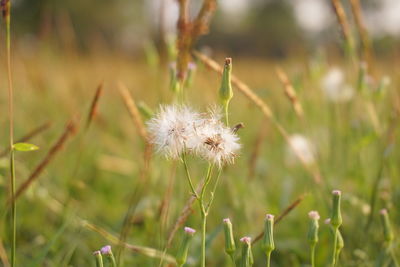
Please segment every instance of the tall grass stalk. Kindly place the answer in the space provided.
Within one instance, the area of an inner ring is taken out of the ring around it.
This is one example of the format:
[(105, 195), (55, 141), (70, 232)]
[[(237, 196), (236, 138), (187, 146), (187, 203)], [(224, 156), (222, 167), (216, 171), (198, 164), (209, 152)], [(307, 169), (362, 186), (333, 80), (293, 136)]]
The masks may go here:
[[(14, 199), (15, 189), (15, 170), (14, 151), (13, 147), (14, 141), (14, 120), (13, 93), (13, 89), (11, 69), (11, 44), (10, 23), (11, 17), (10, 13), (11, 9), (11, 2), (12, 1), (8, 0), (3, 8), (4, 8), (3, 13), (6, 25), (6, 43), (7, 65), (8, 82), (9, 122), (10, 161), (10, 176), (11, 174), (10, 182), (11, 198)], [(16, 233), (17, 229), (16, 224), (16, 204), (14, 200), (11, 206), (11, 224), (12, 234), (11, 257), (11, 266), (14, 267), (16, 260)]]

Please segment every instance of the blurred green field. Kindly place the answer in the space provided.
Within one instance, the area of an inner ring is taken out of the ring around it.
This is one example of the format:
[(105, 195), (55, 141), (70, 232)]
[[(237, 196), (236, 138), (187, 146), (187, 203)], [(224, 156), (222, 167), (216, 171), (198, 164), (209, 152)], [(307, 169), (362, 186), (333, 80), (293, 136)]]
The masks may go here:
[[(398, 185), (400, 152), (398, 148), (400, 105), (398, 56), (380, 58), (377, 54), (368, 69), (368, 76), (360, 78), (360, 60), (348, 58), (338, 48), (299, 53), (294, 57), (278, 60), (242, 56), (218, 51), (212, 58), (222, 65), (225, 57), (233, 57), (233, 74), (245, 83), (271, 108), (273, 119), (266, 118), (258, 107), (235, 88), (229, 111), (231, 124), (243, 123), (245, 127), (238, 132), (242, 149), (234, 165), (225, 166), (208, 220), (207, 237), (207, 266), (232, 266), (225, 252), (222, 220), (227, 217), (232, 220), (236, 242), (243, 236), (256, 237), (263, 229), (265, 214), (272, 213), (278, 217), (299, 197), (302, 201), (275, 226), (276, 250), (272, 253), (271, 266), (310, 266), (307, 236), (309, 223), (308, 212), (315, 209), (321, 214), (320, 239), (316, 249), (316, 266), (328, 266), (332, 248), (332, 234), (323, 221), (331, 216), (331, 190), (342, 190), (342, 206), (343, 224), (341, 228), (345, 246), (337, 266), (380, 266), (379, 259), (386, 248), (379, 209), (387, 208), (395, 235), (393, 246), (396, 256), (398, 252), (400, 189)], [(131, 215), (126, 242), (134, 246), (124, 249), (121, 258), (124, 266), (158, 266), (169, 235), (191, 195), (181, 162), (166, 159), (157, 153), (152, 153), (147, 173), (144, 160), (146, 146), (117, 89), (121, 82), (128, 88), (137, 104), (143, 102), (156, 112), (161, 104), (172, 104), (175, 98), (170, 87), (170, 74), (168, 63), (159, 63), (157, 56), (148, 51), (137, 56), (95, 45), (86, 51), (62, 48), (44, 41), (31, 48), (18, 39), (12, 45), (12, 67), (15, 95), (15, 139), (22, 137), (45, 122), (51, 126), (28, 141), (41, 147), (38, 151), (16, 154), (17, 187), (25, 181), (63, 133), (66, 125), (71, 119), (77, 123), (75, 131), (36, 180), (17, 201), (17, 266), (96, 266), (92, 252), (108, 244), (118, 251), (117, 241), (129, 209)], [(0, 180), (1, 240), (8, 255), (10, 251), (9, 177), (6, 60), (5, 48), (0, 46)], [(218, 92), (222, 77), (197, 60), (192, 85), (185, 90), (187, 104), (202, 112), (219, 103)], [(354, 94), (349, 101), (331, 102), (323, 92), (324, 80), (334, 66), (344, 72), (344, 85), (354, 87)], [(306, 137), (312, 145), (314, 162), (306, 166), (297, 159), (279, 127), (291, 135), (298, 134)], [(298, 101), (304, 111), (303, 118), (298, 117), (276, 73), (277, 66), (285, 71), (296, 92)], [(200, 215), (196, 202), (188, 219), (179, 229), (167, 254), (175, 256), (183, 235), (183, 225), (200, 230)], [(205, 162), (189, 156), (189, 165), (196, 184), (201, 183), (207, 166)], [(198, 266), (200, 255), (200, 234), (196, 234), (190, 249), (187, 266)], [(103, 83), (103, 93), (99, 99), (97, 113), (89, 127), (86, 123), (96, 88)], [(265, 266), (265, 258), (258, 242), (253, 246), (254, 266)], [(143, 247), (154, 249), (158, 252), (150, 256)], [(321, 182), (315, 184), (315, 174), (319, 175)], [(164, 261), (164, 266), (173, 266)]]

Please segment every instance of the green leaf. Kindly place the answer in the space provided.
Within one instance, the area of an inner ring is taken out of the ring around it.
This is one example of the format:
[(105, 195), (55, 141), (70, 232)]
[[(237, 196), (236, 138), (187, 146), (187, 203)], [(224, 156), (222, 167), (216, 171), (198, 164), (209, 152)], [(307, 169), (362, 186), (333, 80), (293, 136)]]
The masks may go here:
[(40, 148), (37, 146), (32, 144), (26, 143), (17, 143), (13, 145), (13, 149), (17, 151), (32, 151), (37, 150)]

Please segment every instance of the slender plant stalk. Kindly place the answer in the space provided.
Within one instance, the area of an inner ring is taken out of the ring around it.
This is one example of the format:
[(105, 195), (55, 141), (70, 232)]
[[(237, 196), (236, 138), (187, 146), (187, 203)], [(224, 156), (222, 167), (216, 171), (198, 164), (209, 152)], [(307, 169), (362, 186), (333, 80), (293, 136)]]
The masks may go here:
[(312, 244), (311, 247), (310, 253), (311, 263), (311, 267), (315, 267), (315, 249), (316, 245), (314, 244)]
[[(11, 47), (10, 24), (10, 18), (11, 2), (7, 1), (5, 8), (6, 34), (7, 63), (8, 81), (8, 90), (9, 100), (8, 98), (9, 106), (9, 138), (11, 151), (10, 154), (10, 169), (11, 175), (10, 182), (11, 198), (14, 199), (15, 189), (15, 171), (14, 152), (13, 148), (14, 140), (14, 130), (13, 97), (13, 90), (11, 70)], [(15, 266), (16, 259), (15, 254), (16, 256), (16, 204), (17, 203), (13, 202), (11, 208), (11, 215), (12, 235), (11, 258), (11, 267)]]
[(336, 246), (337, 248), (338, 231), (338, 227), (336, 227), (332, 230), (334, 230), (334, 242), (333, 247), (332, 260), (331, 265), (332, 267), (336, 266), (337, 256), (337, 251)]
[(195, 199), (199, 199), (199, 197), (194, 187), (189, 170), (188, 168), (186, 156), (186, 153), (182, 153), (181, 158), (184, 165), (185, 173), (191, 190), (193, 195), (197, 198)]
[(270, 253), (266, 253), (266, 260), (267, 258), (266, 266), (269, 267), (270, 267), (270, 263), (271, 253), (273, 251), (268, 252)]

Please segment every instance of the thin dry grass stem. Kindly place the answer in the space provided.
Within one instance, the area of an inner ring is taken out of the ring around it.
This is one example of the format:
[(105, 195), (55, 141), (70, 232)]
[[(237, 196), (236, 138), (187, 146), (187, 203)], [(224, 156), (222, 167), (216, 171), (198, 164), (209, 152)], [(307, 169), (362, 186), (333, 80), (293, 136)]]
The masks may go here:
[(352, 13), (355, 19), (356, 24), (358, 32), (360, 36), (361, 43), (363, 51), (363, 55), (364, 59), (368, 64), (368, 66), (372, 66), (372, 62), (371, 44), (366, 27), (363, 20), (362, 11), (360, 3), (360, 0), (350, 0)]
[(91, 105), (86, 122), (86, 128), (87, 130), (96, 116), (100, 97), (101, 97), (103, 90), (103, 82), (101, 82), (98, 86), (96, 90), (95, 94), (91, 103)]
[[(321, 181), (321, 176), (317, 165), (313, 167), (307, 164), (302, 154), (298, 150), (294, 148), (289, 135), (282, 125), (276, 120), (269, 106), (258, 96), (253, 92), (249, 86), (248, 86), (238, 78), (232, 74), (231, 78), (232, 84), (261, 110), (265, 117), (270, 120), (284, 138), (304, 167), (312, 176), (315, 183), (320, 185)], [(194, 51), (194, 55), (209, 68), (220, 74), (222, 74), (223, 69), (219, 64), (210, 58), (200, 52)]]
[(50, 149), (45, 157), (34, 170), (28, 178), (28, 179), (23, 182), (17, 190), (13, 200), (12, 197), (7, 203), (11, 203), (17, 200), (29, 187), (40, 175), (45, 168), (54, 158), (58, 152), (60, 152), (66, 142), (72, 135), (76, 133), (76, 123), (74, 120), (70, 120), (67, 124), (63, 133), (56, 142)]
[(204, 0), (201, 8), (198, 14), (194, 20), (190, 22), (189, 15), (189, 0), (177, 0), (179, 5), (179, 16), (177, 25), (178, 33), (177, 45), (178, 49), (177, 68), (177, 77), (179, 81), (183, 82), (185, 78), (188, 65), (190, 61), (191, 57), (191, 51), (194, 45), (200, 36), (207, 33), (210, 20), (215, 9), (216, 5), (216, 0)]
[[(51, 122), (47, 122), (43, 124), (42, 124), (36, 128), (29, 132), (27, 134), (16, 140), (17, 143), (21, 142), (25, 142), (33, 138), (49, 128), (50, 128), (51, 124)], [(9, 147), (8, 149), (6, 149), (1, 152), (0, 153), (0, 157), (4, 157), (5, 156), (9, 153), (10, 149)]]
[(258, 158), (261, 152), (262, 146), (263, 143), (267, 134), (266, 126), (266, 122), (264, 118), (262, 122), (261, 121), (261, 126), (259, 130), (255, 141), (253, 145), (253, 147), (250, 158), (249, 159), (249, 173), (248, 177), (251, 181), (253, 179), (255, 175), (255, 171)]
[(276, 67), (276, 73), (280, 81), (283, 85), (285, 94), (288, 98), (292, 105), (295, 112), (298, 117), (298, 118), (302, 119), (304, 118), (304, 114), (302, 106), (298, 98), (295, 90), (286, 73), (282, 69), (278, 67), (277, 69)]
[(350, 25), (347, 18), (345, 11), (342, 4), (340, 0), (331, 0), (336, 16), (341, 27), (341, 30), (344, 38), (350, 47), (352, 50), (354, 46), (351, 31)]
[(0, 238), (0, 259), (4, 267), (9, 267), (10, 265), (6, 251), (4, 247), (3, 241)]
[[(294, 209), (303, 201), (306, 195), (304, 194), (302, 194), (281, 213), (274, 222), (274, 225), (278, 224), (282, 219), (283, 219)], [(258, 234), (252, 243), (253, 244), (254, 244), (260, 240), (263, 236), (264, 235), (264, 231), (259, 234)]]
[(167, 188), (164, 195), (159, 207), (159, 215), (161, 223), (161, 225), (163, 228), (166, 224), (168, 219), (170, 204), (172, 196), (176, 174), (177, 167), (177, 163), (175, 160), (171, 168), (171, 172), (169, 176)]
[[(192, 207), (196, 199), (196, 198), (193, 194), (188, 200), (182, 210), (178, 218), (172, 228), (169, 235), (168, 236), (166, 248), (170, 248), (171, 245), (176, 233), (182, 226), (186, 221), (189, 216), (193, 211)], [(201, 183), (197, 186), (196, 190), (199, 194), (201, 190), (203, 183)]]
[(135, 125), (137, 129), (139, 134), (144, 141), (144, 142), (148, 143), (149, 137), (145, 126), (140, 115), (140, 113), (131, 94), (129, 90), (123, 83), (119, 83), (118, 86), (119, 91), (122, 98)]

